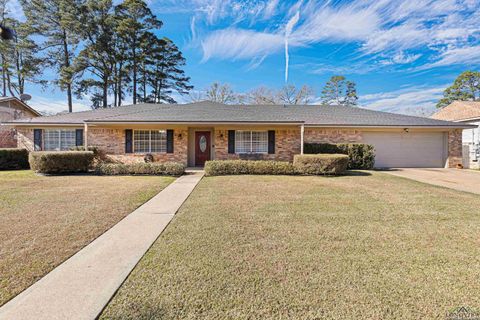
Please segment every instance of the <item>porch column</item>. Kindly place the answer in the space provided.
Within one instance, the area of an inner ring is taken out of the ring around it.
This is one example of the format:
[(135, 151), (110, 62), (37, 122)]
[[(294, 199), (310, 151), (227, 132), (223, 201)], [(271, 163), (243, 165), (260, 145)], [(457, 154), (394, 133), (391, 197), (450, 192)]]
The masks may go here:
[(304, 124), (302, 124), (301, 127), (301, 153), (303, 156), (304, 152)]
[(87, 150), (88, 146), (88, 126), (86, 122), (84, 124), (84, 142), (85, 150)]

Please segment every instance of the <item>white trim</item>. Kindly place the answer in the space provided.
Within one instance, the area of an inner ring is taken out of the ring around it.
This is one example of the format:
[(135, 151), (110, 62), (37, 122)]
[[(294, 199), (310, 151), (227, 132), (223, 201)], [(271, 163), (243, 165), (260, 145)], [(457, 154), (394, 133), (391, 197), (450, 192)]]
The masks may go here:
[(304, 135), (305, 125), (302, 124), (301, 127), (301, 153), (303, 156), (304, 152)]

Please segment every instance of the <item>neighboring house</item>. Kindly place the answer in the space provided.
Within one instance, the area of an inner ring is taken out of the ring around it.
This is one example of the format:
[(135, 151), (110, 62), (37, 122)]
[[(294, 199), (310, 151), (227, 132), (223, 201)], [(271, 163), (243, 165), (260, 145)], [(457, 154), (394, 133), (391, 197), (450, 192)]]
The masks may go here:
[(4, 122), (8, 122), (14, 120), (27, 118), (31, 118), (41, 116), (41, 114), (29, 106), (21, 100), (17, 98), (13, 97), (0, 97), (0, 148), (13, 148), (17, 146), (16, 133), (14, 129), (10, 127), (2, 125)]
[(19, 146), (32, 150), (66, 150), (75, 145), (96, 146), (120, 161), (139, 161), (148, 153), (152, 153), (157, 161), (178, 161), (190, 166), (202, 166), (208, 159), (266, 159), (291, 161), (294, 155), (302, 153), (304, 143), (322, 142), (337, 143), (370, 143), (376, 147), (376, 167), (453, 167), (462, 162), (462, 130), (471, 126), (463, 124), (342, 106), (325, 106), (315, 105), (293, 106), (255, 105), (227, 105), (205, 101), (189, 104), (176, 105), (142, 104), (13, 121), (18, 131)]
[(435, 119), (452, 121), (464, 124), (473, 124), (475, 127), (463, 130), (464, 158), (464, 166), (472, 168), (480, 168), (480, 101), (454, 101), (454, 102), (435, 113), (431, 118)]

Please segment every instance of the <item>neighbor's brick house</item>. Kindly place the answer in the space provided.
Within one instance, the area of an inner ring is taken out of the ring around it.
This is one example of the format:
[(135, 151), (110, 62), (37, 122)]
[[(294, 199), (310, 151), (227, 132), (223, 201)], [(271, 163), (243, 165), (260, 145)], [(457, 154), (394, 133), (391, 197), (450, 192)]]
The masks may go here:
[(31, 119), (14, 121), (18, 134), (18, 145), (29, 150), (58, 150), (67, 149), (74, 145), (97, 146), (115, 160), (123, 162), (142, 161), (147, 153), (152, 154), (156, 161), (177, 161), (189, 166), (203, 165), (206, 160), (245, 159), (258, 160), (262, 159), (291, 161), (294, 155), (303, 153), (303, 143), (370, 143), (376, 147), (376, 167), (402, 167), (406, 166), (433, 167), (455, 166), (461, 162), (462, 129), (468, 126), (450, 122), (374, 111), (364, 109), (338, 106), (235, 106), (206, 102), (181, 105), (165, 105), (145, 104)]
[[(15, 97), (0, 97), (0, 124), (11, 121), (19, 119), (25, 119), (37, 117), (41, 115), (41, 114), (29, 106), (21, 100)], [(15, 148), (17, 144), (16, 132), (14, 128), (8, 126), (0, 125), (0, 148)]]

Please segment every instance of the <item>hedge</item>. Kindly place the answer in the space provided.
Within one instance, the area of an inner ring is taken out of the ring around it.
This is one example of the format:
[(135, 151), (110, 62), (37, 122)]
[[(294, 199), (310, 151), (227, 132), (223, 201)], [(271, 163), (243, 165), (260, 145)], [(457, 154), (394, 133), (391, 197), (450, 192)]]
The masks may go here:
[(28, 151), (25, 149), (9, 148), (0, 149), (0, 170), (16, 170), (27, 169), (29, 168), (28, 157)]
[(52, 174), (75, 173), (88, 172), (94, 158), (94, 153), (91, 151), (64, 151), (52, 152), (46, 151), (48, 152), (31, 152), (29, 155), (29, 161), (31, 169), (40, 173)]
[(294, 158), (293, 165), (296, 171), (301, 174), (312, 175), (336, 175), (344, 173), (347, 170), (349, 158), (348, 155), (340, 154), (311, 154), (307, 155), (295, 155)]
[(101, 163), (96, 166), (95, 172), (100, 175), (159, 175), (178, 176), (182, 175), (185, 171), (185, 167), (183, 164), (175, 162), (167, 162), (163, 163), (157, 162), (142, 163), (137, 163), (130, 164), (112, 163)]
[(207, 176), (228, 175), (250, 174), (269, 175), (290, 175), (295, 174), (295, 169), (291, 163), (282, 161), (265, 161), (261, 160), (257, 161), (251, 160), (212, 160), (205, 163), (204, 171)]
[(350, 144), (339, 144), (317, 143), (306, 143), (304, 146), (304, 154), (345, 154), (349, 156), (349, 160), (348, 169), (353, 169), (368, 170), (373, 169), (375, 160), (375, 150), (373, 146), (368, 144), (358, 144), (354, 143)]

